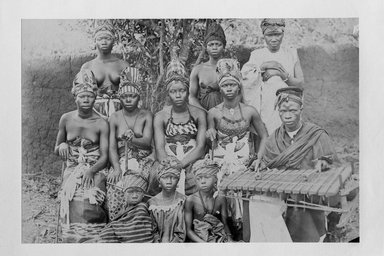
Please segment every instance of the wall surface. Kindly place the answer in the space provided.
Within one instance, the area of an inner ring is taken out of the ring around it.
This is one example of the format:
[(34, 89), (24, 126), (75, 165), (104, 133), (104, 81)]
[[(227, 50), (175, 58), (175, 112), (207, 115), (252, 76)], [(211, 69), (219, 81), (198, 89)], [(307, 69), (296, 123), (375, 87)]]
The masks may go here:
[[(73, 79), (83, 63), (89, 60), (94, 56), (79, 56), (75, 57), (65, 57), (50, 59), (37, 59), (22, 62), (22, 171), (30, 173), (43, 171), (49, 173), (60, 173), (61, 161), (53, 152), (60, 117), (63, 113), (76, 109), (75, 104), (70, 91)], [(305, 103), (304, 118), (325, 128), (333, 138), (344, 141), (354, 141), (358, 144), (359, 124), (359, 49), (352, 45), (339, 45), (334, 47), (320, 46), (311, 46), (297, 49), (305, 77)], [(238, 53), (239, 59), (242, 65), (249, 58), (250, 50), (243, 48)]]

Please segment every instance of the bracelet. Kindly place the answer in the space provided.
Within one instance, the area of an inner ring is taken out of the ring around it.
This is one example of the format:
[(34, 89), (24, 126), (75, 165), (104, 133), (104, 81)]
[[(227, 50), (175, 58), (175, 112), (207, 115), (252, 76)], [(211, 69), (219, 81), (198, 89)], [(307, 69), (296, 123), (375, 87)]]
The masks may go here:
[(283, 82), (287, 82), (290, 76), (289, 72), (288, 74), (284, 80), (283, 81)]

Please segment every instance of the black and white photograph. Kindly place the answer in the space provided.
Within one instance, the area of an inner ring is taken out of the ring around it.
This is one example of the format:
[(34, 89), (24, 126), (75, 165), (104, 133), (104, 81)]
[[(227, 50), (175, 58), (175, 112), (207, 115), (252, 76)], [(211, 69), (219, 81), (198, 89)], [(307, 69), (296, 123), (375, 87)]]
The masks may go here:
[(229, 19), (124, 19), (22, 20), (22, 219), (22, 243), (185, 243), (200, 242), (219, 243), (232, 242), (359, 242), (359, 18), (293, 18)]
[(336, 0), (310, 1), (295, 0), (183, 1), (125, 1), (21, 0), (0, 3), (0, 21), (3, 85), (0, 89), (3, 101), (0, 158), (3, 164), (3, 177), (0, 181), (2, 211), (0, 229), (0, 250), (5, 255), (105, 255), (114, 254), (151, 255), (243, 255), (254, 254), (277, 255), (382, 255), (384, 221), (380, 215), (384, 211), (382, 182), (383, 130), (384, 119), (381, 113), (383, 48), (381, 30), (383, 5), (376, 1), (369, 2)]

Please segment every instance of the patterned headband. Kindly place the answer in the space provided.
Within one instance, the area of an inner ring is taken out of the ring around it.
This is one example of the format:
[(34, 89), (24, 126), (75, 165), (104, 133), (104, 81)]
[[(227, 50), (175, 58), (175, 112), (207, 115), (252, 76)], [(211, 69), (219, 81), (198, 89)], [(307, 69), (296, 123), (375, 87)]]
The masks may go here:
[(195, 175), (195, 176), (202, 175), (216, 176), (217, 174), (220, 170), (220, 165), (215, 161), (213, 161), (209, 159), (202, 159), (204, 160), (200, 160), (196, 161), (194, 165), (192, 170)]
[(303, 97), (300, 97), (292, 94), (286, 93), (280, 93), (277, 97), (275, 103), (274, 109), (276, 110), (283, 102), (288, 102), (289, 100), (293, 101), (297, 103), (301, 106), (303, 103)]
[(144, 190), (145, 191), (147, 191), (149, 183), (149, 171), (146, 169), (136, 171), (130, 170), (129, 169), (127, 174), (125, 177), (123, 187), (126, 188), (138, 187)]
[(77, 74), (73, 82), (73, 87), (72, 85), (71, 93), (75, 96), (76, 96), (80, 93), (85, 92), (90, 92), (96, 95), (97, 95), (98, 87), (96, 81), (96, 79), (92, 71), (88, 69), (83, 69)]
[(225, 81), (231, 80), (239, 84), (241, 84), (241, 80), (242, 78), (240, 70), (240, 65), (238, 61), (234, 59), (220, 59), (217, 64), (216, 71), (218, 78), (218, 82), (220, 87)]
[(167, 90), (169, 90), (171, 82), (175, 81), (179, 81), (183, 83), (188, 89), (189, 87), (189, 80), (183, 64), (177, 59), (173, 59), (168, 65), (167, 67), (166, 74), (166, 86)]
[(164, 175), (169, 174), (173, 174), (179, 178), (181, 173), (181, 170), (174, 168), (173, 166), (177, 165), (179, 162), (179, 161), (176, 157), (170, 156), (163, 160), (159, 166), (158, 171), (158, 178), (159, 178)]
[(263, 19), (260, 26), (263, 34), (268, 33), (284, 33), (285, 27), (285, 20), (283, 19), (276, 19), (267, 18)]
[(114, 28), (111, 24), (105, 23), (96, 27), (93, 34), (94, 39), (96, 39), (99, 35), (106, 34), (110, 36), (114, 39), (115, 37), (115, 32)]
[(122, 72), (120, 76), (120, 82), (118, 91), (118, 95), (119, 97), (124, 94), (126, 93), (130, 93), (141, 94), (141, 89), (140, 85), (142, 81), (142, 78), (140, 74), (138, 69), (133, 67), (126, 67)]

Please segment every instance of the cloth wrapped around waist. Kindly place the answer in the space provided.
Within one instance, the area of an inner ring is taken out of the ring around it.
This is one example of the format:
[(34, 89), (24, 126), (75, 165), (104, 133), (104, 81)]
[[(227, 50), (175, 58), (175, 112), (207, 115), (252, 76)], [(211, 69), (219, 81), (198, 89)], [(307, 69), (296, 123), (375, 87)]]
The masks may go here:
[(121, 103), (119, 99), (115, 97), (114, 96), (110, 97), (107, 95), (102, 96), (104, 97), (98, 96), (97, 97), (94, 106), (94, 111), (103, 117), (106, 118), (110, 117), (113, 113), (121, 109), (122, 109)]
[(202, 221), (194, 218), (193, 223), (194, 231), (200, 238), (206, 242), (214, 243), (218, 243), (227, 242), (228, 240), (227, 236), (224, 229), (224, 225), (219, 219), (214, 216), (210, 214), (206, 214), (203, 219)]
[(208, 110), (216, 106), (222, 102), (224, 101), (220, 92), (220, 88), (218, 86), (216, 87), (207, 86), (206, 88), (200, 88), (199, 95), (200, 102), (203, 107), (207, 110)]
[(105, 175), (101, 173), (95, 174), (94, 179), (95, 184), (93, 187), (86, 189), (81, 186), (84, 173), (91, 167), (88, 165), (83, 164), (72, 168), (68, 168), (64, 171), (62, 188), (60, 192), (61, 205), (60, 214), (66, 224), (73, 223), (98, 223), (106, 221), (106, 215), (101, 206), (104, 202), (106, 194), (105, 189)]
[[(83, 223), (92, 222), (101, 222), (105, 221), (105, 214), (102, 209), (98, 208), (103, 204), (105, 197), (105, 178), (104, 174), (100, 173), (95, 174), (94, 179), (95, 186), (87, 189), (83, 188), (82, 184), (82, 180), (85, 173), (90, 167), (96, 163), (100, 156), (100, 153), (98, 145), (93, 145), (88, 139), (79, 138), (69, 144), (69, 156), (67, 162), (67, 167), (64, 172), (63, 177), (63, 184), (60, 192), (61, 206), (60, 213), (61, 217), (65, 219), (65, 223), (67, 224), (75, 222)], [(86, 214), (93, 211), (98, 212), (97, 216), (93, 216), (93, 214)], [(81, 202), (76, 204), (74, 201)]]
[(214, 159), (221, 164), (221, 169), (218, 176), (220, 183), (221, 177), (226, 176), (239, 171), (244, 171), (250, 159), (249, 132), (246, 132), (244, 136), (240, 137), (235, 136), (233, 137), (227, 137), (222, 140), (219, 139), (217, 146), (214, 150)]
[[(167, 155), (174, 156), (179, 160), (181, 160), (190, 152), (196, 147), (196, 139), (188, 139), (184, 136), (178, 136), (180, 139), (180, 141), (175, 139), (174, 137), (166, 142), (165, 149)], [(182, 194), (189, 195), (195, 193), (197, 188), (195, 178), (192, 172), (192, 165), (189, 165), (188, 167), (182, 170), (179, 181), (177, 187), (177, 191)]]
[(105, 226), (105, 227), (100, 233), (99, 242), (108, 243), (120, 243), (122, 242), (127, 243), (154, 242), (158, 237), (154, 231), (154, 226), (147, 207), (146, 204), (142, 202), (138, 204), (129, 208), (121, 215), (116, 217), (116, 219)]

